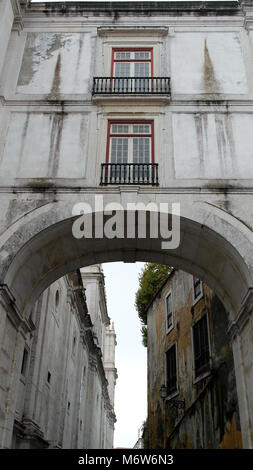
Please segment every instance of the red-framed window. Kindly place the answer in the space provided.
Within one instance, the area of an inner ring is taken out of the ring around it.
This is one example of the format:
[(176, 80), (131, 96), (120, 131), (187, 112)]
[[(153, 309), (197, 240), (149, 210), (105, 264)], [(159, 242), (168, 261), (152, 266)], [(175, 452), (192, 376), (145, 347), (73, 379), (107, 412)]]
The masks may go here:
[(153, 77), (153, 48), (113, 48), (112, 51), (111, 77)]
[(130, 163), (147, 163), (145, 164), (154, 163), (154, 122), (149, 120), (118, 120), (108, 122), (107, 148), (106, 155), (106, 163), (115, 163), (119, 164)]
[(149, 93), (152, 87), (153, 67), (153, 48), (114, 48), (112, 51), (111, 78), (112, 76), (111, 85), (112, 91), (116, 93)]

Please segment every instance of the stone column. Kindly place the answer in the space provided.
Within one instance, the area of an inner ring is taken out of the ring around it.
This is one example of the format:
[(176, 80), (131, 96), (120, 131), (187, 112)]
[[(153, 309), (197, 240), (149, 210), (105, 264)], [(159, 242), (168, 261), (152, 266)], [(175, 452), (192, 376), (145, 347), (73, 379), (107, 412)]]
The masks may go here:
[(245, 297), (240, 310), (237, 316), (230, 326), (228, 330), (231, 340), (233, 351), (235, 370), (237, 391), (241, 426), (243, 446), (245, 448), (253, 449), (253, 396), (252, 392), (253, 388), (253, 314), (253, 288), (251, 288)]
[(20, 4), (24, 5), (25, 3), (18, 0), (0, 0), (0, 42), (1, 46), (0, 55), (0, 75), (2, 70), (5, 58), (10, 37), (13, 26), (15, 19), (15, 26), (18, 30), (22, 28), (22, 13)]
[(5, 57), (10, 36), (14, 18), (14, 16), (10, 0), (0, 0), (0, 42), (1, 46), (0, 59), (0, 73), (1, 73)]

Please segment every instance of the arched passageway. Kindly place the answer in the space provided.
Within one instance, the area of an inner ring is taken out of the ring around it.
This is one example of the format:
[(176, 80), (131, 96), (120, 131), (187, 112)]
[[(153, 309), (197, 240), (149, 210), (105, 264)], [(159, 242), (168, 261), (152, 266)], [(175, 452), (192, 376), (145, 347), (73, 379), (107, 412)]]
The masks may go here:
[[(236, 219), (221, 210), (207, 205), (188, 215), (186, 206), (180, 220), (180, 242), (178, 247), (170, 250), (163, 249), (161, 245), (161, 237), (153, 238), (149, 237), (150, 220), (145, 213), (138, 212), (139, 219), (124, 211), (120, 213), (121, 221), (132, 223), (132, 233), (137, 234), (135, 238), (126, 237), (109, 239), (101, 236), (96, 239), (95, 230), (99, 231), (110, 217), (97, 211), (89, 221), (93, 224), (93, 238), (73, 238), (72, 228), (75, 218), (71, 216), (70, 207), (62, 204), (49, 204), (47, 208), (38, 209), (19, 220), (4, 233), (5, 240), (2, 246), (2, 319), (11, 307), (18, 328), (27, 321), (31, 308), (38, 297), (50, 284), (63, 275), (80, 267), (113, 261), (133, 262), (138, 261), (150, 261), (177, 267), (199, 277), (214, 289), (230, 313), (230, 330), (233, 346), (238, 395), (244, 447), (251, 447), (252, 443), (251, 435), (253, 410), (253, 404), (250, 394), (250, 386), (252, 379), (252, 367), (248, 367), (250, 353), (253, 349), (253, 341), (249, 341), (253, 331), (250, 316), (252, 301), (251, 297), (253, 283), (250, 263), (253, 246), (251, 242), (252, 233)], [(138, 227), (146, 232), (145, 238), (138, 238)], [(247, 343), (248, 349), (242, 350), (241, 335)], [(8, 434), (8, 424), (5, 439)]]

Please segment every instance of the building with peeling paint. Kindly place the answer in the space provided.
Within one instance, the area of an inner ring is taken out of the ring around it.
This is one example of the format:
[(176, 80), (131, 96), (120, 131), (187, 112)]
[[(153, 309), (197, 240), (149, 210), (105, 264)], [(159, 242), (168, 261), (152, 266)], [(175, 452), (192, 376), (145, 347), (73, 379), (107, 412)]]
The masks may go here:
[[(29, 319), (31, 331), (24, 336), (25, 341), (20, 371), (13, 389), (17, 394), (12, 441), (11, 447), (16, 449), (63, 448), (81, 449), (102, 448), (109, 449), (113, 447), (114, 426), (116, 419), (114, 411), (114, 392), (117, 375), (115, 367), (115, 355), (116, 335), (107, 312), (104, 285), (103, 273), (100, 266), (96, 265), (69, 274), (53, 283), (40, 297), (36, 303)], [(2, 346), (7, 355), (11, 331), (7, 330)]]
[[(228, 325), (228, 314), (216, 295), (200, 280), (179, 270), (173, 270), (151, 301), (147, 309), (148, 385), (148, 447), (157, 448), (228, 449), (241, 448), (242, 444), (233, 356), (230, 341), (222, 325)], [(161, 387), (165, 388), (166, 393), (162, 396)]]
[[(253, 448), (253, 321), (253, 216), (252, 211), (253, 177), (252, 153), (253, 99), (253, 12), (251, 0), (230, 1), (132, 2), (31, 2), (24, 0), (0, 0), (0, 313), (0, 345), (4, 343), (8, 331), (8, 348), (0, 347), (0, 448), (11, 448), (18, 394), (13, 386), (19, 379), (26, 334), (32, 333), (28, 319), (41, 293), (61, 277), (82, 267), (112, 261), (161, 263), (181, 269), (199, 278), (215, 291), (229, 315), (228, 322), (220, 326), (228, 333), (232, 344), (243, 447)], [(81, 213), (79, 203), (91, 209), (83, 218), (90, 236), (74, 236), (72, 228)], [(160, 218), (159, 232), (153, 234), (149, 214), (155, 208)], [(120, 236), (114, 234), (112, 218), (116, 206), (121, 225)], [(174, 237), (167, 229), (175, 224)], [(175, 205), (181, 211), (174, 214)]]

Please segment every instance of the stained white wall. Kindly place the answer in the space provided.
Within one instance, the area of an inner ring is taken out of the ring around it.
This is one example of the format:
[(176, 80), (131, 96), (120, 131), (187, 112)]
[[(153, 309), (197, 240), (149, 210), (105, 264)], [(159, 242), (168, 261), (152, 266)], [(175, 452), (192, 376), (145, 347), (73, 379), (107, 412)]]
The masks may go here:
[[(4, 107), (1, 111), (2, 117), (0, 151), (0, 175), (7, 178), (83, 178), (83, 186), (99, 185), (100, 165), (105, 161), (108, 118), (131, 119), (138, 115), (140, 107), (133, 104), (125, 106), (122, 115), (122, 105), (115, 102), (112, 106), (105, 102), (101, 108), (91, 101), (92, 78), (95, 70), (103, 70), (104, 57), (109, 64), (113, 46), (123, 46), (124, 42), (133, 48), (133, 33), (130, 39), (123, 36), (96, 37), (96, 29), (91, 33), (87, 26), (83, 32), (43, 31), (22, 31), (19, 39), (15, 30), (12, 35), (2, 75), (2, 87), (5, 94), (23, 100), (25, 108), (36, 96), (46, 101), (48, 108), (42, 112), (40, 108), (14, 110)], [(194, 99), (248, 99), (251, 93), (252, 66), (247, 54), (253, 54), (253, 44), (243, 28), (216, 30), (214, 26), (199, 30), (195, 27), (177, 27), (172, 34), (153, 37), (154, 61), (154, 75), (170, 74), (172, 82), (172, 100), (170, 104), (159, 107), (146, 106), (142, 111), (141, 118), (155, 120), (155, 161), (159, 163), (160, 185), (166, 187), (174, 179), (188, 179), (193, 183), (197, 180), (252, 178), (251, 158), (253, 147), (251, 136), (253, 110), (240, 108), (236, 113), (228, 107), (222, 113), (213, 102), (207, 106), (207, 102), (202, 102), (202, 110)], [(82, 108), (70, 108), (66, 100), (70, 98), (77, 101)], [(146, 47), (149, 38), (138, 36), (138, 47)], [(174, 99), (185, 99), (185, 106), (178, 105)], [(191, 109), (186, 109), (187, 100), (192, 100)], [(58, 109), (49, 107), (55, 102)], [(82, 93), (86, 101), (79, 101)]]
[(64, 33), (48, 32), (44, 33), (40, 32), (29, 32), (27, 36), (22, 64), (18, 79), (17, 90), (18, 93), (33, 94), (39, 93), (53, 95), (67, 93), (67, 94), (76, 93), (82, 94), (88, 92), (88, 82), (90, 74), (91, 60), (91, 54), (90, 35), (87, 33)]
[(11, 113), (9, 125), (7, 132), (6, 141), (0, 166), (0, 171), (2, 176), (13, 176), (26, 178), (33, 177), (53, 177), (78, 178), (84, 176), (85, 171), (87, 144), (87, 135), (88, 119), (86, 114), (76, 113), (71, 114), (57, 113)]
[(215, 179), (222, 178), (226, 179), (253, 178), (253, 167), (252, 163), (253, 147), (252, 133), (253, 119), (253, 114), (211, 113), (173, 113), (173, 132), (174, 150), (175, 172), (176, 178), (198, 178)]
[(215, 93), (244, 94), (248, 92), (248, 89), (245, 66), (240, 38), (240, 34), (231, 32), (184, 32), (176, 33), (175, 37), (171, 38), (171, 73), (173, 93)]
[[(65, 278), (61, 278), (53, 284), (43, 294), (35, 305), (32, 318), (36, 325), (36, 331), (32, 337), (26, 336), (26, 346), (28, 353), (28, 361), (25, 375), (20, 374), (21, 368), (16, 371), (16, 380), (13, 386), (13, 390), (16, 394), (15, 417), (18, 421), (27, 420), (37, 426), (46, 442), (52, 447), (73, 448), (99, 448), (107, 446), (113, 447), (113, 432), (109, 443), (105, 434), (107, 428), (110, 424), (102, 392), (102, 380), (96, 368), (91, 369), (89, 362), (91, 351), (81, 337), (78, 309), (71, 296), (71, 287)], [(7, 328), (3, 347), (11, 353), (16, 334), (15, 329)], [(18, 440), (14, 437), (12, 447), (29, 447), (29, 441)], [(57, 290), (59, 294), (59, 302), (55, 303)], [(95, 296), (94, 303), (99, 303), (99, 297)], [(35, 448), (39, 446), (39, 441), (34, 441)], [(52, 375), (48, 382), (48, 373)]]

